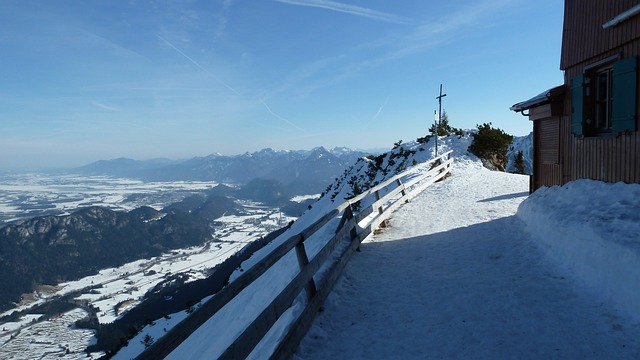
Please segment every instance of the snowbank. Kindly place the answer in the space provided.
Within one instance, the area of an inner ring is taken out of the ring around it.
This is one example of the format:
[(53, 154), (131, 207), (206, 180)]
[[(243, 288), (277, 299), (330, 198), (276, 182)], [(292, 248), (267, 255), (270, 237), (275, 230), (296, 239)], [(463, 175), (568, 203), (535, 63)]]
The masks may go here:
[(531, 235), (560, 267), (572, 274), (595, 292), (617, 305), (635, 319), (640, 321), (640, 185), (619, 183), (613, 184), (589, 180), (577, 180), (562, 187), (540, 188), (519, 206), (517, 216), (525, 222)]

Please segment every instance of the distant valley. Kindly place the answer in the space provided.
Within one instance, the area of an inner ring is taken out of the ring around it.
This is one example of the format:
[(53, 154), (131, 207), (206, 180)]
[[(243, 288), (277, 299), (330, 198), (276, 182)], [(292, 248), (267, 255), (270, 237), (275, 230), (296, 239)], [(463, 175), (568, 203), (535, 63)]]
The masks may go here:
[(116, 211), (100, 206), (83, 207), (67, 215), (58, 216), (54, 215), (38, 216), (17, 224), (10, 224), (0, 229), (0, 278), (5, 279), (0, 294), (0, 311), (5, 309), (20, 301), (20, 295), (34, 290), (37, 285), (43, 284), (54, 285), (61, 281), (73, 280), (83, 276), (90, 275), (103, 268), (118, 266), (130, 261), (157, 256), (170, 250), (199, 245), (211, 240), (216, 241), (212, 235), (217, 230), (224, 230), (225, 224), (215, 221), (222, 216), (247, 215), (246, 201), (255, 201), (277, 210), (289, 217), (299, 217), (314, 199), (298, 202), (290, 201), (291, 194), (275, 180), (254, 179), (246, 185), (236, 188), (220, 185), (187, 196), (158, 210), (148, 206), (139, 207), (129, 211)]
[[(345, 148), (335, 148), (330, 150), (320, 147), (311, 150), (281, 151), (266, 149), (256, 152), (233, 156), (212, 155), (180, 161), (164, 159), (158, 159), (141, 161), (124, 158), (98, 161), (82, 167), (49, 173), (0, 174), (0, 226), (37, 216), (52, 215), (67, 215), (79, 208), (91, 206), (103, 206), (115, 210), (130, 210), (142, 206), (151, 206), (158, 210), (193, 194), (202, 192), (222, 183), (238, 187), (254, 182), (250, 187), (254, 195), (260, 193), (256, 188), (268, 185), (279, 191), (278, 200), (267, 194), (267, 198), (255, 200), (274, 202), (280, 204), (290, 196), (319, 194), (349, 166), (366, 153)], [(251, 193), (242, 198), (252, 197)]]

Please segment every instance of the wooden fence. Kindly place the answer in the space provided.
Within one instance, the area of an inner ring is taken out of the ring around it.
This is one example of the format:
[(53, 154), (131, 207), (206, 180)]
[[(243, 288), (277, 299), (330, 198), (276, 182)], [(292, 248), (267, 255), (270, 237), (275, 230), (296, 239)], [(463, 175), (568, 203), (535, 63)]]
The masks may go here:
[[(362, 241), (369, 236), (400, 206), (449, 173), (453, 162), (450, 151), (416, 168), (410, 169), (393, 177), (338, 206), (301, 232), (291, 237), (225, 287), (136, 358), (141, 360), (165, 358), (198, 328), (291, 251), (295, 252), (301, 270), (270, 303), (264, 304), (264, 309), (226, 349), (218, 359), (245, 359), (261, 341), (277, 321), (303, 291), (307, 294), (304, 307), (287, 329), (271, 355), (270, 359), (283, 359), (291, 356), (311, 325), (313, 320), (354, 252), (358, 249)], [(337, 219), (340, 219), (337, 228), (316, 255), (309, 259), (305, 246), (305, 240)], [(362, 204), (368, 199), (371, 204), (363, 208), (353, 204)], [(426, 166), (431, 166), (430, 170), (419, 174)]]

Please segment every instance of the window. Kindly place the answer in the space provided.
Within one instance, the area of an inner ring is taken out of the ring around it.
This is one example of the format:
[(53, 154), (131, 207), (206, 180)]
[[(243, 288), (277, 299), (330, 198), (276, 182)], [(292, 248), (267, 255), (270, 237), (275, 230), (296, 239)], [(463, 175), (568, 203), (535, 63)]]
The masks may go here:
[[(595, 90), (594, 99), (595, 105), (594, 122), (591, 124), (594, 132), (609, 132), (611, 129), (611, 104), (612, 100), (611, 96), (612, 74), (613, 69), (611, 67), (595, 72), (594, 78), (595, 82), (594, 86)], [(589, 122), (590, 118), (586, 120)]]
[(582, 128), (584, 135), (589, 136), (611, 132), (612, 118), (612, 95), (613, 63), (609, 64), (585, 71), (583, 78), (582, 89), (584, 93), (584, 103)]
[(637, 57), (631, 57), (614, 62), (600, 64), (587, 69), (585, 73), (572, 79), (571, 85), (572, 111), (571, 117), (572, 125), (572, 131), (573, 135), (596, 136), (601, 134), (627, 132), (636, 130), (637, 86)]

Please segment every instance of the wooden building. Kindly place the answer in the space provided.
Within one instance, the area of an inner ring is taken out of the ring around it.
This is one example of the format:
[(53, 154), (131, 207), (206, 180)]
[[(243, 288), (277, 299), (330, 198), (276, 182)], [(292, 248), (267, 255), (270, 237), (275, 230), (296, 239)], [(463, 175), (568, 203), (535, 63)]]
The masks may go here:
[(531, 181), (531, 192), (542, 186), (562, 185), (570, 181), (583, 178), (612, 182), (640, 183), (640, 126), (638, 118), (640, 103), (638, 87), (638, 57), (640, 53), (640, 0), (565, 0), (564, 20), (560, 69), (564, 71), (564, 84), (546, 91), (531, 99), (512, 105), (511, 110), (521, 113), (533, 121), (534, 141), (533, 175)]

